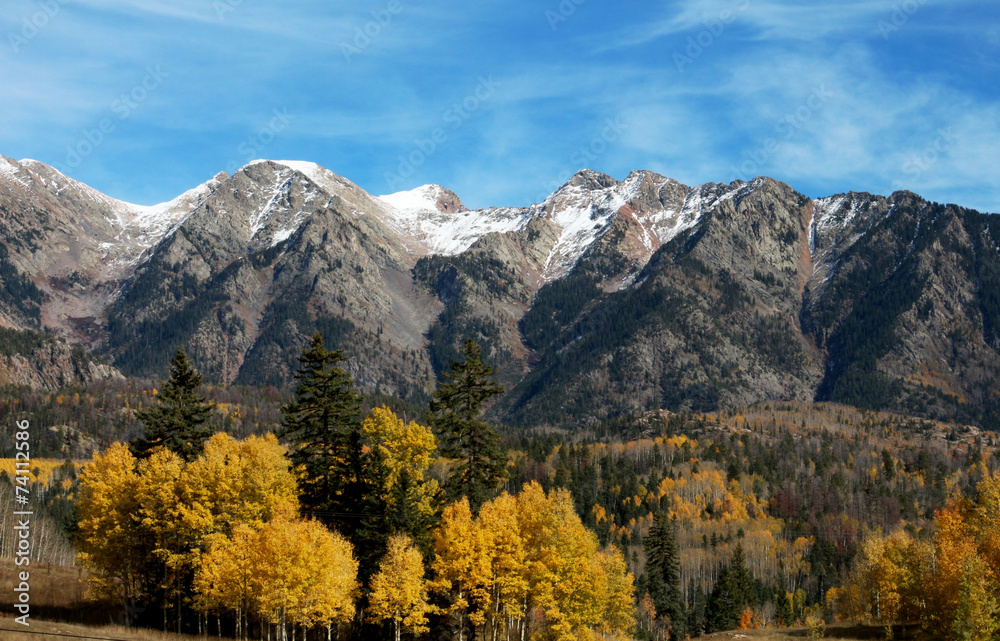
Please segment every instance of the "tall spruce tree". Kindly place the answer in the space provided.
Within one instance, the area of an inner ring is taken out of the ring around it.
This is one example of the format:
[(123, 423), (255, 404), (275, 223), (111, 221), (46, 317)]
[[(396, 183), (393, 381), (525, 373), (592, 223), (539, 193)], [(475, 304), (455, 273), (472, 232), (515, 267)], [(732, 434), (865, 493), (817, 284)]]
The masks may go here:
[(731, 562), (723, 567), (709, 598), (707, 606), (707, 626), (709, 633), (734, 629), (738, 626), (743, 610), (748, 607), (755, 607), (757, 603), (756, 583), (746, 565), (742, 544), (737, 544)]
[(202, 382), (202, 375), (194, 369), (183, 349), (178, 349), (170, 364), (169, 379), (158, 392), (156, 405), (148, 409), (135, 411), (136, 416), (144, 425), (144, 436), (132, 443), (131, 448), (136, 458), (147, 458), (156, 447), (164, 447), (176, 453), (187, 461), (191, 461), (201, 453), (205, 442), (213, 433), (211, 426), (207, 424), (214, 405), (197, 392)]
[(352, 376), (339, 366), (346, 360), (342, 350), (327, 350), (321, 333), (317, 332), (299, 358), (300, 368), (294, 375), (297, 383), (293, 402), (283, 407), (283, 426), (279, 435), (292, 445), (290, 458), (294, 466), (303, 470), (300, 480), (300, 499), (304, 509), (315, 514), (324, 522), (347, 536), (355, 546), (362, 577), (367, 579), (384, 550), (384, 542), (390, 533), (384, 532), (384, 507), (378, 497), (382, 475), (379, 458), (366, 451), (361, 422), (362, 397), (355, 387)]
[(647, 589), (653, 601), (657, 616), (669, 618), (670, 625), (670, 640), (675, 641), (686, 638), (687, 633), (687, 620), (682, 590), (679, 552), (676, 537), (676, 523), (669, 519), (665, 513), (659, 512), (654, 517), (654, 522), (644, 542), (646, 561)]
[(474, 513), (487, 500), (492, 497), (507, 478), (506, 455), (495, 427), (480, 418), (486, 403), (495, 396), (504, 393), (504, 387), (491, 381), (496, 369), (483, 362), (480, 348), (473, 339), (467, 339), (463, 351), (464, 360), (450, 362), (450, 371), (442, 373), (430, 406), (430, 427), (435, 430), (441, 440), (441, 451), (444, 456), (458, 459), (460, 463), (444, 488), (447, 497), (452, 501), (467, 496)]

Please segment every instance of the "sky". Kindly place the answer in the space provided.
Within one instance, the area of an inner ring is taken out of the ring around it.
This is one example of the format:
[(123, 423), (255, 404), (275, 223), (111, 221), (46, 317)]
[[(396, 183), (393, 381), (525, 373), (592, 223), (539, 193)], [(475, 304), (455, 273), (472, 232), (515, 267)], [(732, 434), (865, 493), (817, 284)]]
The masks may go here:
[(581, 168), (595, 169), (621, 180), (636, 168), (654, 171), (689, 185), (771, 176), (814, 198), (855, 190), (883, 194), (906, 188), (932, 200), (1000, 213), (1000, 4), (994, 0), (685, 0), (658, 2), (583, 0), (371, 1), (281, 0), (8, 0), (0, 22), (0, 155), (45, 163), (116, 198), (144, 205), (165, 201), (217, 175), (258, 158), (314, 161), (378, 196), (435, 182), (455, 191), (468, 207), (521, 206), (540, 201)]

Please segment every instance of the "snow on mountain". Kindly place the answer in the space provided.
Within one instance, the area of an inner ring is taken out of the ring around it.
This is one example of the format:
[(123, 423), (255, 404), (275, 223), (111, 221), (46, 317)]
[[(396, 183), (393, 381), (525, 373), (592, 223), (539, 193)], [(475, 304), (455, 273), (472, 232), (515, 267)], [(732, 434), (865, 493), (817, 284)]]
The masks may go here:
[[(559, 228), (559, 234), (546, 259), (541, 281), (550, 281), (567, 273), (620, 215), (628, 215), (638, 224), (637, 245), (649, 256), (664, 243), (697, 224), (703, 213), (727, 198), (739, 198), (740, 190), (752, 189), (752, 184), (706, 185), (692, 190), (672, 180), (649, 172), (634, 171), (622, 182), (589, 169), (579, 172), (541, 203), (523, 207), (494, 207), (466, 211), (457, 195), (439, 185), (425, 185), (412, 190), (373, 197), (352, 182), (313, 162), (253, 160), (238, 171), (250, 177), (250, 182), (233, 183), (233, 189), (243, 193), (248, 234), (255, 246), (273, 246), (290, 237), (321, 204), (321, 198), (359, 216), (371, 215), (397, 233), (404, 248), (414, 254), (458, 255), (488, 234), (520, 231), (535, 217), (547, 218)], [(0, 178), (29, 189), (35, 179), (56, 197), (74, 191), (75, 199), (91, 201), (105, 213), (115, 233), (101, 245), (114, 272), (120, 273), (148, 255), (147, 251), (176, 229), (229, 178), (223, 174), (165, 203), (145, 207), (116, 200), (70, 178), (42, 163), (1, 159)], [(226, 215), (226, 207), (217, 209), (218, 215)]]
[(641, 229), (638, 239), (649, 256), (662, 245), (697, 223), (703, 210), (703, 202), (691, 200), (693, 190), (673, 180), (646, 171), (634, 171), (623, 181), (616, 181), (609, 176), (589, 170), (582, 170), (541, 204), (549, 218), (561, 228), (560, 237), (549, 255), (542, 280), (552, 280), (568, 272), (588, 250), (608, 229), (618, 215), (630, 214)]
[(16, 183), (22, 187), (27, 187), (29, 186), (20, 175), (21, 166), (13, 160), (0, 155), (0, 179), (4, 179), (10, 182)]
[(542, 280), (551, 280), (569, 271), (593, 242), (599, 237), (624, 202), (615, 189), (618, 185), (595, 190), (592, 186), (576, 178), (582, 176), (582, 172), (540, 204), (550, 220), (560, 227), (561, 232), (546, 261), (542, 276)]
[[(413, 190), (378, 196), (378, 200), (385, 205), (386, 223), (399, 232), (409, 235), (426, 246), (431, 254), (455, 255), (462, 252), (488, 233), (517, 231), (527, 225), (531, 218), (527, 209), (510, 207), (473, 210), (462, 210), (460, 203), (452, 192), (438, 185), (424, 185)], [(457, 211), (441, 211), (452, 208), (449, 204), (458, 201)]]
[(378, 199), (391, 206), (396, 212), (418, 216), (423, 212), (438, 212), (438, 201), (445, 190), (440, 185), (424, 185), (413, 190), (398, 192), (393, 194), (378, 196)]
[(274, 162), (304, 175), (330, 195), (351, 196), (348, 200), (354, 200), (361, 194), (367, 195), (357, 185), (333, 172), (313, 162), (280, 160)]
[(827, 249), (839, 244), (850, 245), (859, 237), (860, 233), (855, 233), (850, 236), (844, 237), (843, 231), (850, 229), (851, 225), (871, 207), (871, 197), (866, 194), (859, 195), (852, 192), (818, 199), (814, 201), (813, 219), (810, 225), (810, 252), (815, 255), (818, 249)]

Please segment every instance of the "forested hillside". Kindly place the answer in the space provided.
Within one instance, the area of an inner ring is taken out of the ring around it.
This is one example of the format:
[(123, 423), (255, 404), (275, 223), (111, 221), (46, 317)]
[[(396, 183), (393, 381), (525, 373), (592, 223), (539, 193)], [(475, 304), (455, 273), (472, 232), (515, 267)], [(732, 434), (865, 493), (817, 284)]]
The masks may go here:
[[(224, 429), (236, 437), (217, 435), (190, 462), (165, 451), (137, 460), (125, 446), (107, 443), (150, 434), (137, 417), (162, 404), (164, 382), (154, 388), (115, 386), (24, 400), (13, 412), (48, 406), (49, 417), (125, 415), (103, 433), (88, 433), (99, 421), (76, 424), (87, 437), (66, 437), (66, 429), (50, 431), (35, 445), (52, 453), (101, 452), (77, 479), (77, 466), (44, 464), (38, 468), (39, 510), (73, 539), (95, 581), (95, 594), (116, 602), (121, 558), (143, 558), (170, 570), (169, 581), (136, 586), (131, 598), (167, 615), (172, 629), (263, 635), (281, 625), (322, 631), (326, 621), (342, 635), (404, 634), (537, 634), (539, 638), (585, 638), (592, 634), (654, 639), (745, 627), (843, 620), (918, 623), (941, 638), (965, 638), (955, 624), (973, 607), (980, 627), (996, 620), (980, 597), (994, 587), (990, 493), (1000, 468), (995, 435), (977, 428), (815, 403), (767, 404), (715, 414), (645, 412), (577, 431), (503, 432), (506, 465), (490, 469), (488, 447), (478, 458), (455, 446), (441, 414), (397, 403), (394, 411), (357, 398), (347, 404), (368, 418), (343, 434), (345, 485), (324, 500), (310, 479), (307, 442), (287, 431), (289, 396), (255, 396), (237, 388), (205, 388), (210, 430)], [(273, 552), (293, 539), (322, 549), (338, 565), (326, 606), (298, 600), (277, 611), (271, 597), (278, 575), (297, 577), (303, 596), (328, 575), (299, 574), (294, 555), (278, 563)], [(966, 601), (924, 598), (913, 578), (924, 550), (940, 549), (956, 558), (947, 576), (927, 567), (926, 586), (965, 586)], [(136, 525), (153, 547), (138, 556), (121, 554), (126, 541), (107, 541), (108, 519), (129, 523), (128, 514), (146, 514)], [(229, 591), (222, 576), (233, 571), (253, 572), (261, 576), (243, 597)], [(980, 540), (956, 551), (952, 533), (974, 527)], [(97, 496), (114, 497), (111, 515), (93, 512)], [(892, 606), (869, 607), (874, 594), (893, 594)], [(232, 512), (232, 495), (260, 496)], [(611, 590), (591, 593), (574, 586), (597, 582)], [(262, 556), (232, 557), (233, 550), (258, 550)], [(269, 435), (273, 431), (292, 439), (286, 447)], [(561, 562), (544, 550), (569, 553)], [(280, 568), (269, 575), (257, 562)], [(364, 619), (353, 615), (368, 602)]]

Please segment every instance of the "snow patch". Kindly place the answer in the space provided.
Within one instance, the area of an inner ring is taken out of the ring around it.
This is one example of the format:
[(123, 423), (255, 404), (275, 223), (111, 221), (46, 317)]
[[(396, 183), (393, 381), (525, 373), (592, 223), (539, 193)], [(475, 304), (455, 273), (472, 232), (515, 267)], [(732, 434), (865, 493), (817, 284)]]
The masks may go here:
[(520, 230), (530, 221), (529, 209), (516, 208), (493, 208), (452, 212), (442, 212), (437, 209), (437, 203), (445, 194), (445, 189), (437, 185), (424, 185), (413, 190), (378, 196), (377, 200), (382, 204), (386, 224), (401, 234), (408, 235), (421, 242), (434, 254), (455, 255), (466, 250), (479, 239), (490, 233), (503, 233)]
[(0, 156), (0, 177), (7, 179), (9, 181), (14, 182), (25, 188), (29, 187), (29, 184), (23, 180), (20, 174), (21, 167), (18, 163), (5, 157)]
[(442, 188), (437, 185), (424, 185), (412, 190), (399, 192), (391, 194), (378, 196), (377, 199), (387, 204), (400, 213), (407, 214), (418, 214), (422, 212), (439, 213), (437, 203), (442, 193)]

